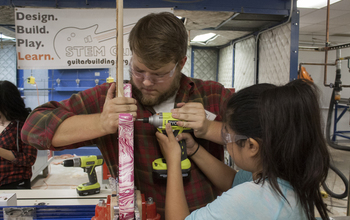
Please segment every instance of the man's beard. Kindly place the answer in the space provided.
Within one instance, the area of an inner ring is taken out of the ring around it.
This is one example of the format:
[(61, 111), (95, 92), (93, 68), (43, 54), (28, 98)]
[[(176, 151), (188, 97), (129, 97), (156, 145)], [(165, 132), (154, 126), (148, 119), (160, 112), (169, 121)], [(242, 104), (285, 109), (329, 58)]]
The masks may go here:
[(161, 94), (157, 97), (144, 97), (141, 91), (141, 90), (138, 89), (133, 81), (133, 79), (131, 75), (130, 78), (130, 82), (132, 85), (132, 92), (136, 97), (139, 101), (140, 100), (143, 105), (148, 106), (155, 106), (160, 104), (165, 101), (171, 97), (175, 95), (175, 94), (178, 90), (180, 86), (180, 83), (182, 75), (181, 72), (179, 73), (174, 74), (174, 79), (168, 90)]

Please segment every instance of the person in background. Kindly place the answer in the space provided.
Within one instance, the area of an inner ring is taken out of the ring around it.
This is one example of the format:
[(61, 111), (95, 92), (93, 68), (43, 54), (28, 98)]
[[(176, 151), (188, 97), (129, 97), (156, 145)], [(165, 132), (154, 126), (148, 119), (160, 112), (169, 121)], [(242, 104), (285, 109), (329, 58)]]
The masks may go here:
[[(306, 219), (310, 220), (315, 219), (315, 207), (323, 220), (328, 219), (327, 209), (321, 196), (320, 187), (325, 180), (329, 169), (330, 157), (323, 135), (321, 123), (321, 118), (316, 87), (313, 83), (302, 80), (295, 80), (283, 86), (276, 86), (269, 84), (257, 84), (241, 90), (232, 96), (228, 102), (221, 135), (230, 155), (241, 170), (237, 172), (212, 156), (188, 134), (180, 134), (177, 141), (172, 133), (171, 127), (167, 125), (167, 136), (158, 132), (157, 137), (168, 166), (168, 178), (166, 196), (166, 220), (191, 219), (245, 219)], [(225, 192), (214, 201), (206, 206), (191, 213), (187, 205), (179, 163), (181, 155), (178, 143), (182, 139), (186, 139), (187, 153), (192, 154), (191, 158), (209, 179), (220, 189)]]
[[(106, 83), (78, 93), (61, 102), (51, 101), (35, 109), (28, 118), (22, 130), (22, 138), (24, 142), (41, 149), (59, 150), (89, 146), (95, 144), (99, 147), (105, 158), (118, 157), (118, 121), (120, 113), (131, 113), (134, 118), (146, 118), (158, 112), (169, 112), (173, 110), (174, 116), (183, 119), (187, 113), (193, 115), (188, 120), (196, 138), (206, 150), (219, 160), (223, 160), (223, 146), (206, 140), (206, 124), (217, 126), (218, 135), (220, 135), (221, 121), (221, 113), (231, 92), (220, 84), (216, 82), (190, 78), (181, 73), (187, 59), (188, 35), (183, 22), (171, 13), (164, 12), (155, 14), (150, 14), (140, 19), (129, 34), (129, 43), (132, 55), (129, 65), (132, 88), (132, 98), (122, 97), (115, 97), (116, 83)], [(153, 178), (152, 169), (152, 162), (162, 156), (155, 134), (156, 128), (152, 125), (140, 122), (135, 122), (134, 131), (134, 161), (135, 185), (147, 198), (152, 197), (157, 207), (157, 211), (164, 219), (164, 211), (166, 183)], [(199, 208), (214, 200), (220, 193), (197, 167), (192, 163), (190, 176), (185, 184), (187, 200), (191, 210)], [(206, 114), (213, 115), (213, 122), (207, 119)], [(118, 164), (112, 164), (113, 168), (118, 168)]]
[(29, 108), (25, 108), (25, 104), (16, 86), (12, 83), (8, 81), (0, 81), (0, 136), (1, 140), (0, 145), (0, 189), (31, 189), (32, 165), (35, 163), (37, 155), (37, 149), (29, 145), (22, 142), (21, 137), (21, 130), (26, 119), (29, 114), (30, 110)]

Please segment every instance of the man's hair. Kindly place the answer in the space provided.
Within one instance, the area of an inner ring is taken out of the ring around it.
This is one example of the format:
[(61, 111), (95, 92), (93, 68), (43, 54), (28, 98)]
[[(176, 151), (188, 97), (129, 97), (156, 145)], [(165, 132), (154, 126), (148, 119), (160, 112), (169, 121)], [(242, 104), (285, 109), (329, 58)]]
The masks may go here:
[[(259, 84), (251, 86), (241, 90), (232, 96), (228, 102), (227, 107), (227, 112), (225, 116), (225, 123), (237, 134), (243, 135), (252, 138), (258, 142), (260, 146), (260, 162), (263, 168), (256, 183), (268, 181), (276, 192), (285, 198), (277, 182), (277, 178), (284, 179), (290, 183), (299, 199), (300, 203), (309, 219), (314, 219), (315, 206), (323, 219), (328, 219), (327, 209), (323, 202), (319, 187), (325, 180), (327, 176), (330, 162), (330, 156), (323, 136), (323, 132), (321, 122), (321, 114), (318, 101), (319, 97), (317, 87), (312, 83), (301, 79), (295, 80), (283, 86), (276, 86), (269, 84)], [(244, 141), (237, 142), (238, 146), (242, 146)]]
[(173, 14), (168, 12), (163, 12), (161, 13), (152, 13), (140, 19), (136, 24), (130, 33), (129, 38), (129, 45), (132, 52), (137, 55), (148, 68), (153, 69), (157, 69), (171, 61), (178, 62), (186, 56), (188, 40), (188, 37), (186, 29), (182, 21)]

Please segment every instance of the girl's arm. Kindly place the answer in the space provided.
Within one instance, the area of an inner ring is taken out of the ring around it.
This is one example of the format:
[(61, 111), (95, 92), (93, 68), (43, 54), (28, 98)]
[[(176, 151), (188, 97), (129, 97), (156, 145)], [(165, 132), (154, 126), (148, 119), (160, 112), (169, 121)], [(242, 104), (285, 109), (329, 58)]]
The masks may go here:
[[(195, 150), (197, 145), (190, 134), (185, 134), (185, 133), (178, 135), (176, 140), (173, 134), (170, 124), (166, 124), (166, 128), (167, 136), (157, 132), (156, 135), (163, 155), (167, 162), (168, 173), (166, 194), (165, 211), (166, 219), (174, 220), (183, 219), (190, 214), (187, 203), (184, 191), (181, 169), (181, 150), (178, 141), (185, 138), (188, 149), (188, 155), (192, 155)], [(198, 150), (191, 158), (216, 187), (223, 191), (226, 191), (231, 188), (236, 171), (232, 169), (220, 161), (210, 154), (203, 148), (200, 145)]]
[(232, 186), (233, 181), (237, 171), (236, 171), (219, 160), (209, 153), (201, 146), (200, 145), (198, 150), (191, 158), (201, 170), (216, 187), (223, 192), (229, 190)]
[(182, 175), (181, 168), (181, 150), (179, 145), (172, 132), (170, 124), (166, 124), (166, 130), (168, 137), (158, 132), (156, 134), (159, 143), (163, 154), (167, 162), (168, 173), (167, 182), (166, 194), (165, 207), (165, 219), (170, 220), (182, 220), (186, 218), (190, 214), (184, 191)]
[[(190, 134), (186, 133), (182, 133), (177, 136), (177, 142), (183, 139), (186, 141), (187, 151), (187, 155), (189, 155), (189, 158), (193, 160), (199, 168), (209, 179), (217, 188), (224, 192), (230, 189), (232, 185), (234, 177), (237, 172), (233, 169), (225, 164), (221, 161), (216, 158), (207, 151), (201, 146), (197, 144)], [(221, 131), (221, 126), (219, 130)]]

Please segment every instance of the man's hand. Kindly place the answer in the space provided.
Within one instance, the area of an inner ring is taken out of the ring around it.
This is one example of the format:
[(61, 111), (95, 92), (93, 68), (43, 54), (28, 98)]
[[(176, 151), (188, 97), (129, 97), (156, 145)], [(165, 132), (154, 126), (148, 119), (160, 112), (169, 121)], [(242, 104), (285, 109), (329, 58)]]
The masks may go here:
[(172, 114), (172, 117), (182, 120), (182, 121), (177, 122), (178, 125), (182, 127), (192, 128), (194, 131), (195, 136), (198, 138), (203, 138), (206, 134), (208, 130), (209, 125), (211, 122), (206, 118), (206, 114), (203, 106), (201, 103), (191, 102), (189, 103), (178, 103), (176, 106), (180, 108), (173, 109), (171, 110)]
[(167, 136), (159, 132), (155, 133), (160, 146), (163, 155), (167, 162), (167, 164), (171, 164), (178, 163), (180, 166), (181, 160), (181, 150), (180, 146), (178, 142), (174, 136), (172, 129), (169, 123), (167, 124), (166, 125), (166, 130)]
[(137, 115), (137, 109), (136, 100), (132, 98), (124, 97), (114, 97), (115, 91), (115, 83), (112, 83), (109, 89), (108, 90), (102, 113), (101, 112), (100, 119), (99, 118), (101, 129), (106, 133), (111, 134), (116, 132), (118, 128), (119, 122), (119, 114), (122, 113), (129, 113), (133, 115), (133, 120), (135, 120)]

